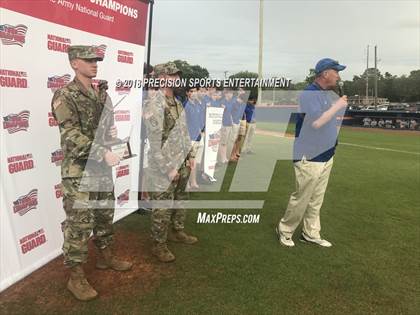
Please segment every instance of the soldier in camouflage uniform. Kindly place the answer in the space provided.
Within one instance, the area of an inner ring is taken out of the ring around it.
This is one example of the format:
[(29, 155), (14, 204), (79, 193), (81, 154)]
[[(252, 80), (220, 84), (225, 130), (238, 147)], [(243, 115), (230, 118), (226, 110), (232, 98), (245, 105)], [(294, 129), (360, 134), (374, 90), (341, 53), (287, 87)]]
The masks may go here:
[[(61, 138), (61, 145), (64, 155), (64, 159), (61, 166), (62, 185), (64, 194), (63, 205), (66, 215), (66, 219), (63, 225), (64, 242), (63, 246), (64, 260), (65, 265), (70, 268), (70, 277), (67, 287), (78, 300), (89, 300), (96, 297), (97, 293), (90, 285), (85, 277), (82, 265), (87, 261), (88, 253), (88, 239), (93, 231), (94, 237), (94, 242), (100, 254), (95, 267), (102, 269), (111, 269), (120, 271), (129, 270), (133, 264), (116, 259), (112, 254), (110, 248), (113, 236), (112, 226), (114, 210), (114, 198), (111, 166), (117, 165), (120, 161), (119, 156), (111, 152), (104, 144), (105, 134), (112, 138), (116, 138), (116, 130), (113, 124), (112, 104), (106, 91), (107, 87), (106, 81), (100, 81), (97, 88), (92, 86), (92, 78), (96, 76), (97, 68), (97, 62), (103, 59), (92, 46), (69, 46), (68, 51), (70, 63), (76, 74), (74, 80), (64, 87), (56, 91), (52, 100), (52, 112), (58, 122)], [(101, 207), (95, 209), (88, 203), (96, 200)], [(97, 188), (92, 191), (92, 185)]]
[[(160, 89), (154, 97), (149, 101), (145, 110), (145, 123), (150, 146), (148, 157), (148, 188), (151, 201), (168, 203), (154, 205), (151, 217), (151, 234), (153, 241), (152, 253), (162, 262), (169, 262), (174, 261), (175, 257), (167, 247), (167, 240), (189, 244), (195, 244), (199, 239), (184, 232), (184, 223), (186, 215), (185, 209), (179, 208), (179, 205), (173, 208), (170, 207), (173, 200), (178, 201), (188, 199), (186, 188), (191, 168), (195, 167), (194, 158), (184, 112), (182, 104), (174, 96), (173, 89), (166, 87)], [(170, 62), (165, 64), (155, 65), (154, 72), (156, 77), (171, 80), (178, 79), (180, 72), (174, 63)]]

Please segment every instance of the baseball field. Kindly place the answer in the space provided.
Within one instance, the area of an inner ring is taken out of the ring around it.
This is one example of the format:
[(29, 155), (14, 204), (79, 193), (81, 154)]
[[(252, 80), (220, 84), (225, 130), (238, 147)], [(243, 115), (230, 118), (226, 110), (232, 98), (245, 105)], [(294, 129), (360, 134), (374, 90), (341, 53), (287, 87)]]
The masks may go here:
[[(263, 209), (205, 210), (208, 212), (260, 214), (259, 224), (197, 224), (198, 210), (188, 210), (188, 231), (199, 237), (199, 244), (193, 245), (169, 244), (177, 258), (173, 264), (159, 263), (151, 256), (149, 234), (149, 216), (133, 214), (116, 223), (116, 252), (121, 256), (132, 259), (135, 264), (131, 272), (121, 273), (94, 270), (95, 257), (92, 249), (87, 270), (88, 278), (101, 296), (96, 300), (86, 303), (77, 302), (65, 288), (67, 279), (61, 256), (0, 294), (0, 314), (266, 314), (420, 314), (420, 227), (420, 132), (393, 131), (353, 128), (342, 128), (333, 169), (321, 214), (322, 235), (334, 244), (330, 249), (300, 243), (296, 232), (296, 245), (293, 249), (280, 246), (275, 236), (274, 229), (286, 206), (294, 185), (293, 167), (290, 161), (278, 161), (267, 192), (228, 192), (229, 183), (235, 169), (235, 164), (229, 165), (221, 192), (194, 192), (192, 198), (196, 199), (265, 200)], [(255, 155), (242, 157), (261, 161), (281, 142), (276, 124), (258, 123), (259, 132), (255, 139)]]

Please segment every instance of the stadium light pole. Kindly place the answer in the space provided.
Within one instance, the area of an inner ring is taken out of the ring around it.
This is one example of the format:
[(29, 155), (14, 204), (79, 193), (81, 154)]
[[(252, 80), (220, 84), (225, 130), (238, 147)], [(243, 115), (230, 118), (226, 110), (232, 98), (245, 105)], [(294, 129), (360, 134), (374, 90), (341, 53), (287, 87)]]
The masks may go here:
[(377, 108), (378, 88), (378, 73), (377, 64), (378, 60), (377, 55), (377, 45), (375, 45), (374, 48), (374, 66), (375, 70), (374, 83), (374, 90), (375, 92), (374, 97), (374, 101), (375, 111)]
[[(259, 54), (258, 73), (258, 77), (261, 81), (262, 77), (262, 69), (263, 49), (263, 0), (260, 0), (259, 7)], [(258, 97), (257, 104), (261, 106), (262, 94), (262, 89), (260, 86), (258, 89)]]
[(367, 45), (366, 65), (366, 106), (370, 105), (369, 104), (369, 45)]
[[(273, 88), (273, 94), (272, 105), (274, 105), (275, 101), (275, 92), (276, 90), (274, 86)], [(276, 76), (272, 77), (275, 79), (276, 79)]]

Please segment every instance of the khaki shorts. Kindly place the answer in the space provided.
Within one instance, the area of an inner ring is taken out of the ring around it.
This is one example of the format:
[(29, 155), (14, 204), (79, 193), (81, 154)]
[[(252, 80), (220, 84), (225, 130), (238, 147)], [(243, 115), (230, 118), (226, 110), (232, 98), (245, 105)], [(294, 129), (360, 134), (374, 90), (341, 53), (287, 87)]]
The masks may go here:
[(246, 120), (241, 120), (240, 123), (239, 135), (241, 136), (245, 136), (246, 134), (247, 123)]
[(240, 125), (238, 124), (233, 124), (232, 128), (231, 137), (231, 142), (233, 143), (237, 140), (239, 133), (240, 129)]
[(195, 154), (195, 159), (196, 163), (201, 163), (202, 155), (203, 154), (204, 142), (203, 138), (202, 137), (200, 141), (192, 141), (192, 147)]
[(228, 141), (229, 142), (232, 130), (232, 126), (223, 126), (221, 129), (221, 133), (220, 144), (223, 145), (227, 145)]

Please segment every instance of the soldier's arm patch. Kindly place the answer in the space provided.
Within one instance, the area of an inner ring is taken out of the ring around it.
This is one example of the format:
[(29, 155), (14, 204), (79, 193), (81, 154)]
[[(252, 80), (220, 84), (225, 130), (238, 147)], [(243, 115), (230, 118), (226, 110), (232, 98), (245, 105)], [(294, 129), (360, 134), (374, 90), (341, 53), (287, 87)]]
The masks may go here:
[[(53, 106), (53, 112), (59, 124), (61, 124), (65, 122), (78, 122), (78, 121), (74, 115), (73, 112), (71, 104), (60, 98), (58, 98), (58, 99), (54, 101)], [(54, 106), (55, 104), (56, 106), (55, 108)]]
[(158, 126), (158, 122), (156, 118), (152, 116), (153, 117), (151, 117), (148, 119), (151, 126), (154, 127)]
[(164, 119), (163, 109), (162, 109), (158, 107), (154, 107), (149, 110), (147, 110), (147, 117), (145, 121), (145, 125), (147, 130), (149, 139), (154, 137), (155, 135), (156, 137), (156, 141), (158, 138), (160, 142), (163, 128), (163, 117)]
[(53, 104), (53, 108), (54, 110), (58, 108), (62, 103), (60, 99), (58, 99), (54, 101)]

